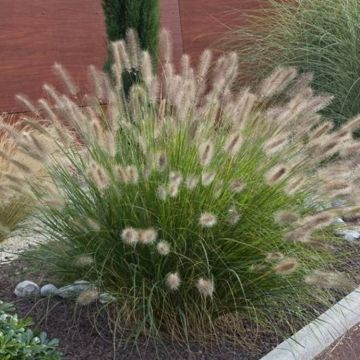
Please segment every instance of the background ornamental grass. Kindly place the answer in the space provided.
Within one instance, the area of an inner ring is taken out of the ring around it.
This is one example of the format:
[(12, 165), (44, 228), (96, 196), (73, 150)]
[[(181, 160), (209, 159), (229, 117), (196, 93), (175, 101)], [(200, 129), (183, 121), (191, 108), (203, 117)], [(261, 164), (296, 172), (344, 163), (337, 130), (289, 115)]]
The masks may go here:
[(360, 84), (359, 80), (360, 72), (360, 2), (356, 0), (301, 0), (289, 1), (269, 0), (264, 8), (253, 12), (247, 18), (248, 24), (232, 31), (226, 47), (238, 51), (240, 63), (240, 85), (244, 81), (258, 81), (269, 74), (278, 65), (297, 67), (300, 72), (309, 72), (313, 73), (312, 87), (319, 92), (333, 94), (335, 99), (322, 113), (332, 119), (337, 126), (360, 112)]
[[(125, 47), (134, 49), (136, 44), (114, 43), (112, 48), (115, 61), (113, 68), (114, 87), (105, 74), (96, 73), (96, 95), (107, 99), (108, 106), (104, 110), (95, 95), (86, 95), (87, 107), (79, 107), (70, 96), (60, 94), (50, 86), (45, 86), (51, 102), (42, 101), (44, 122), (43, 133), (51, 137), (50, 129), (55, 126), (59, 131), (58, 145), (67, 160), (55, 158), (46, 153), (41, 161), (47, 163), (56, 189), (53, 200), (40, 196), (39, 219), (42, 224), (42, 232), (51, 242), (40, 247), (36, 260), (43, 271), (47, 269), (66, 282), (81, 278), (92, 282), (100, 292), (106, 291), (116, 297), (117, 323), (130, 328), (136, 340), (140, 334), (157, 338), (165, 335), (185, 341), (196, 338), (203, 341), (213, 335), (228, 335), (240, 341), (243, 322), (278, 329), (284, 324), (296, 325), (293, 320), (305, 317), (307, 309), (326, 299), (320, 286), (352, 288), (345, 274), (327, 272), (327, 266), (333, 261), (328, 249), (332, 242), (329, 226), (336, 215), (356, 213), (359, 167), (353, 159), (357, 144), (352, 139), (352, 133), (359, 125), (359, 118), (355, 118), (339, 131), (331, 132), (332, 123), (323, 123), (317, 112), (329, 103), (330, 97), (315, 95), (293, 68), (278, 68), (253, 92), (246, 88), (233, 92), (233, 84), (238, 77), (238, 59), (235, 53), (229, 53), (214, 62), (210, 51), (204, 51), (196, 71), (189, 66), (189, 56), (183, 55), (182, 68), (178, 74), (169, 60), (171, 52), (168, 33), (163, 32), (163, 73), (159, 77), (153, 72), (149, 52), (139, 51), (135, 58), (124, 52)], [(141, 73), (142, 83), (133, 86), (126, 98), (122, 85), (122, 71), (125, 58)], [(347, 197), (349, 207), (331, 209), (331, 201)], [(60, 73), (74, 94), (69, 75), (62, 69)], [(346, 161), (325, 162), (335, 154)], [(276, 96), (285, 90), (287, 95), (280, 99)]]

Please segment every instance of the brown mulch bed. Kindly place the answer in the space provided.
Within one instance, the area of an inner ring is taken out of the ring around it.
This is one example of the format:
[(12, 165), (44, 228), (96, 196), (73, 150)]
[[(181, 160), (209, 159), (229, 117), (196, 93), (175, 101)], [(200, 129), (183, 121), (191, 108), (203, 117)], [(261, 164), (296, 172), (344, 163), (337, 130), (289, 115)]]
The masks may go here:
[[(127, 347), (116, 346), (119, 342), (110, 327), (107, 315), (100, 312), (97, 305), (85, 307), (76, 306), (75, 302), (58, 298), (48, 299), (41, 298), (35, 299), (28, 298), (24, 299), (17, 298), (13, 292), (17, 283), (26, 279), (34, 281), (40, 285), (51, 282), (51, 275), (47, 274), (39, 275), (26, 260), (16, 260), (10, 263), (0, 265), (0, 300), (11, 302), (15, 305), (17, 313), (22, 317), (29, 316), (33, 319), (33, 328), (46, 331), (50, 338), (58, 338), (60, 342), (60, 348), (64, 355), (64, 360), (101, 360), (140, 359), (205, 360), (209, 359), (220, 360), (256, 360), (276, 346), (281, 340), (276, 334), (259, 331), (255, 336), (254, 329), (249, 328), (244, 338), (247, 347), (236, 348), (230, 343), (225, 343), (209, 348), (203, 349), (194, 344), (189, 347), (176, 344), (165, 344), (158, 348), (154, 344), (138, 339), (136, 348), (131, 342)], [(338, 244), (333, 250), (336, 254), (346, 254), (340, 264), (336, 265), (336, 270), (350, 273), (352, 278), (356, 283), (360, 282), (360, 245), (357, 241)], [(331, 302), (339, 301), (347, 293), (339, 292), (333, 292)], [(319, 307), (319, 313), (327, 309)]]
[[(32, 271), (31, 266), (23, 260), (16, 260), (11, 263), (5, 264), (0, 264), (0, 299), (14, 304), (20, 317), (30, 316), (34, 324), (32, 328), (47, 332), (49, 338), (58, 338), (60, 342), (60, 349), (64, 354), (64, 360), (116, 360), (125, 359), (129, 360), (140, 359), (205, 360), (209, 359), (228, 360), (234, 359), (239, 360), (253, 360), (258, 359), (277, 344), (278, 338), (269, 334), (260, 334), (257, 341), (247, 349), (239, 348), (234, 348), (233, 344), (222, 344), (212, 348), (202, 349), (194, 344), (190, 349), (185, 346), (170, 344), (158, 347), (140, 340), (137, 349), (132, 343), (126, 347), (116, 348), (116, 343), (105, 314), (101, 315), (97, 305), (86, 307), (76, 306), (74, 301), (64, 300), (59, 298), (47, 299), (42, 298), (34, 299), (29, 298), (23, 299), (17, 298), (13, 292), (16, 284), (25, 279), (34, 281), (41, 286), (51, 280)], [(248, 335), (254, 338), (253, 332)]]

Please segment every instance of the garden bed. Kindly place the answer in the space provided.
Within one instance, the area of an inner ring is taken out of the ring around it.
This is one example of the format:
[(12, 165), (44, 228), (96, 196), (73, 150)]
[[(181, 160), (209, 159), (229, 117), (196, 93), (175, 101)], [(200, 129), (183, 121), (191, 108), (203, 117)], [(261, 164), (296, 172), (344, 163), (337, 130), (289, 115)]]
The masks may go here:
[(173, 344), (169, 344), (161, 349), (140, 341), (138, 350), (133, 344), (114, 350), (114, 336), (108, 324), (105, 314), (100, 314), (97, 304), (86, 307), (78, 307), (73, 301), (56, 298), (52, 299), (45, 299), (17, 298), (13, 292), (16, 285), (26, 277), (40, 284), (48, 282), (52, 276), (46, 275), (41, 275), (31, 270), (30, 264), (23, 260), (16, 260), (6, 264), (0, 264), (0, 299), (14, 303), (17, 313), (22, 317), (29, 316), (33, 319), (35, 327), (47, 332), (48, 336), (52, 338), (58, 338), (60, 342), (59, 348), (64, 354), (64, 360), (130, 359), (154, 359), (158, 356), (162, 359), (220, 359), (242, 359), (246, 360), (257, 359), (276, 345), (278, 340), (276, 336), (258, 331), (256, 343), (253, 342), (254, 332), (249, 332), (249, 342), (254, 343), (248, 349), (236, 348), (231, 344), (222, 344), (218, 347), (204, 350), (195, 345), (189, 350), (184, 346)]
[[(125, 347), (116, 348), (116, 340), (109, 324), (107, 316), (100, 311), (100, 307), (96, 304), (85, 307), (77, 306), (74, 301), (57, 298), (49, 299), (40, 298), (36, 299), (26, 298), (17, 298), (14, 294), (15, 285), (27, 278), (41, 285), (53, 280), (56, 284), (56, 279), (50, 274), (40, 274), (32, 268), (30, 263), (23, 259), (16, 259), (7, 263), (0, 263), (0, 300), (11, 302), (16, 306), (17, 313), (22, 317), (29, 316), (33, 319), (35, 327), (47, 332), (50, 337), (60, 339), (60, 348), (64, 355), (64, 360), (107, 359), (128, 359), (155, 358), (166, 359), (170, 357), (174, 359), (237, 359), (259, 359), (278, 345), (283, 339), (274, 333), (258, 329), (256, 333), (254, 329), (249, 327), (246, 336), (242, 334), (244, 347), (235, 347), (230, 343), (224, 342), (212, 348), (203, 349), (195, 344), (189, 349), (182, 345), (169, 343), (160, 349), (144, 340), (138, 342), (138, 349), (132, 343)], [(348, 254), (346, 262), (336, 269), (340, 271), (352, 271), (353, 280), (359, 282), (360, 274), (360, 249), (357, 242), (344, 242), (332, 251)], [(334, 292), (331, 302), (335, 303), (347, 294), (341, 292)], [(311, 310), (318, 315), (327, 309), (320, 305), (317, 309)], [(327, 359), (324, 354), (320, 359)], [(298, 330), (304, 324), (298, 326)]]

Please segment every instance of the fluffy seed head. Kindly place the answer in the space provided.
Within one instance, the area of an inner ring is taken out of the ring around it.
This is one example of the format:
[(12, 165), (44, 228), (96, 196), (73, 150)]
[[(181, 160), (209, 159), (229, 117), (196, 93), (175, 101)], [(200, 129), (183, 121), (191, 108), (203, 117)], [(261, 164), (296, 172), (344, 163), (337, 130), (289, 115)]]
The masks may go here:
[(123, 241), (126, 245), (136, 245), (139, 240), (139, 231), (131, 227), (128, 227), (123, 230), (121, 234), (121, 237)]
[(123, 166), (119, 165), (116, 165), (114, 169), (115, 176), (118, 180), (122, 182), (127, 183), (129, 182), (129, 177), (127, 172)]
[(309, 230), (303, 227), (302, 227), (292, 230), (285, 234), (284, 239), (285, 241), (294, 242), (301, 242), (305, 243), (309, 241), (309, 238), (310, 234)]
[(288, 170), (286, 166), (281, 164), (279, 164), (269, 170), (265, 175), (265, 179), (268, 185), (274, 185), (282, 181), (287, 174)]
[(102, 190), (106, 189), (109, 185), (109, 179), (104, 169), (100, 167), (100, 166), (96, 164), (92, 164), (89, 170), (89, 174), (91, 178), (99, 189)]
[(321, 288), (328, 289), (338, 289), (342, 290), (351, 288), (352, 286), (351, 282), (343, 273), (335, 272), (329, 272), (317, 270), (311, 274), (305, 277), (305, 282), (310, 285), (315, 285)]
[(225, 153), (226, 153), (231, 156), (235, 156), (238, 152), (239, 151), (242, 144), (243, 139), (239, 133), (233, 133), (235, 134), (231, 134), (227, 139), (225, 143), (224, 148)]
[(214, 149), (213, 145), (211, 141), (207, 141), (207, 142), (202, 143), (199, 148), (200, 165), (205, 166), (209, 165), (212, 159), (214, 151)]
[(156, 241), (158, 235), (156, 230), (152, 228), (147, 228), (149, 229), (141, 230), (139, 232), (139, 242), (143, 244), (150, 244)]
[(286, 275), (293, 273), (297, 268), (298, 266), (298, 261), (294, 258), (285, 258), (274, 267), (274, 270), (277, 274)]
[(227, 218), (228, 222), (232, 225), (234, 225), (238, 223), (241, 217), (237, 209), (233, 206), (228, 210), (228, 214)]
[(166, 156), (165, 153), (161, 152), (157, 154), (156, 153), (155, 167), (158, 171), (162, 171), (166, 168), (167, 162)]
[(199, 178), (196, 176), (188, 176), (186, 179), (185, 184), (187, 189), (189, 190), (193, 190), (197, 186), (199, 182)]
[(288, 181), (285, 188), (285, 192), (289, 194), (290, 195), (292, 195), (302, 189), (305, 183), (305, 179), (302, 177), (294, 177)]
[(270, 156), (281, 150), (285, 148), (288, 143), (288, 135), (284, 135), (282, 134), (268, 140), (263, 146), (263, 149), (267, 156)]
[(208, 212), (204, 212), (206, 213), (201, 214), (199, 222), (202, 227), (206, 227), (209, 228), (215, 226), (217, 222), (217, 217), (213, 214)]
[(304, 228), (307, 228), (312, 230), (317, 229), (319, 229), (327, 226), (331, 224), (334, 218), (334, 215), (330, 212), (324, 212), (315, 215), (304, 218), (303, 223)]
[(274, 217), (276, 222), (277, 222), (284, 225), (291, 224), (295, 222), (299, 219), (299, 217), (296, 213), (289, 211), (281, 211), (277, 213), (276, 213)]
[(156, 245), (158, 253), (163, 256), (167, 256), (170, 252), (170, 245), (167, 241), (161, 240), (162, 241), (158, 242), (157, 247)]
[(178, 195), (179, 191), (179, 186), (178, 184), (174, 182), (175, 183), (170, 183), (168, 189), (168, 193), (171, 198), (175, 198)]
[(203, 187), (204, 186), (209, 186), (214, 181), (216, 174), (215, 172), (204, 172), (202, 175), (201, 179)]
[(205, 297), (212, 297), (215, 290), (214, 283), (214, 281), (209, 279), (207, 279), (200, 277), (197, 281), (196, 286), (200, 294)]
[(181, 279), (178, 272), (174, 272), (176, 273), (170, 273), (166, 276), (165, 283), (169, 290), (174, 291), (178, 290), (181, 284)]
[(98, 299), (99, 295), (99, 294), (98, 290), (94, 288), (90, 288), (90, 289), (84, 291), (78, 296), (77, 301), (78, 304), (84, 306), (88, 305), (92, 303)]
[(133, 165), (128, 165), (125, 170), (130, 183), (136, 184), (138, 182), (139, 176), (138, 169)]
[(168, 193), (166, 187), (162, 185), (160, 185), (157, 190), (157, 196), (159, 199), (163, 201), (166, 200)]
[(82, 255), (77, 258), (75, 262), (75, 266), (81, 268), (85, 268), (90, 266), (94, 264), (94, 259), (92, 256), (86, 255)]
[(266, 260), (271, 262), (274, 261), (278, 261), (284, 259), (284, 255), (280, 252), (270, 252), (272, 253), (267, 253), (266, 256)]
[(237, 180), (230, 182), (230, 190), (235, 193), (239, 193), (244, 190), (244, 189), (246, 185), (242, 182), (238, 180)]
[(170, 183), (175, 184), (179, 186), (181, 183), (183, 179), (182, 174), (180, 172), (176, 171), (171, 171), (169, 175), (169, 179)]

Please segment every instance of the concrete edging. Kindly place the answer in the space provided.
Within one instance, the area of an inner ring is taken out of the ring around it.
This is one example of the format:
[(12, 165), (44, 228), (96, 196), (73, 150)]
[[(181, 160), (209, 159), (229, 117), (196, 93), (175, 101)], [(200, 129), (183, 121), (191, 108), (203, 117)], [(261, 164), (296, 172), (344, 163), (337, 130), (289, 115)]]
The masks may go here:
[(311, 360), (321, 353), (337, 339), (349, 330), (355, 325), (360, 322), (360, 286), (358, 288), (345, 297), (313, 321), (296, 333), (291, 337), (280, 344), (274, 349), (259, 360)]

